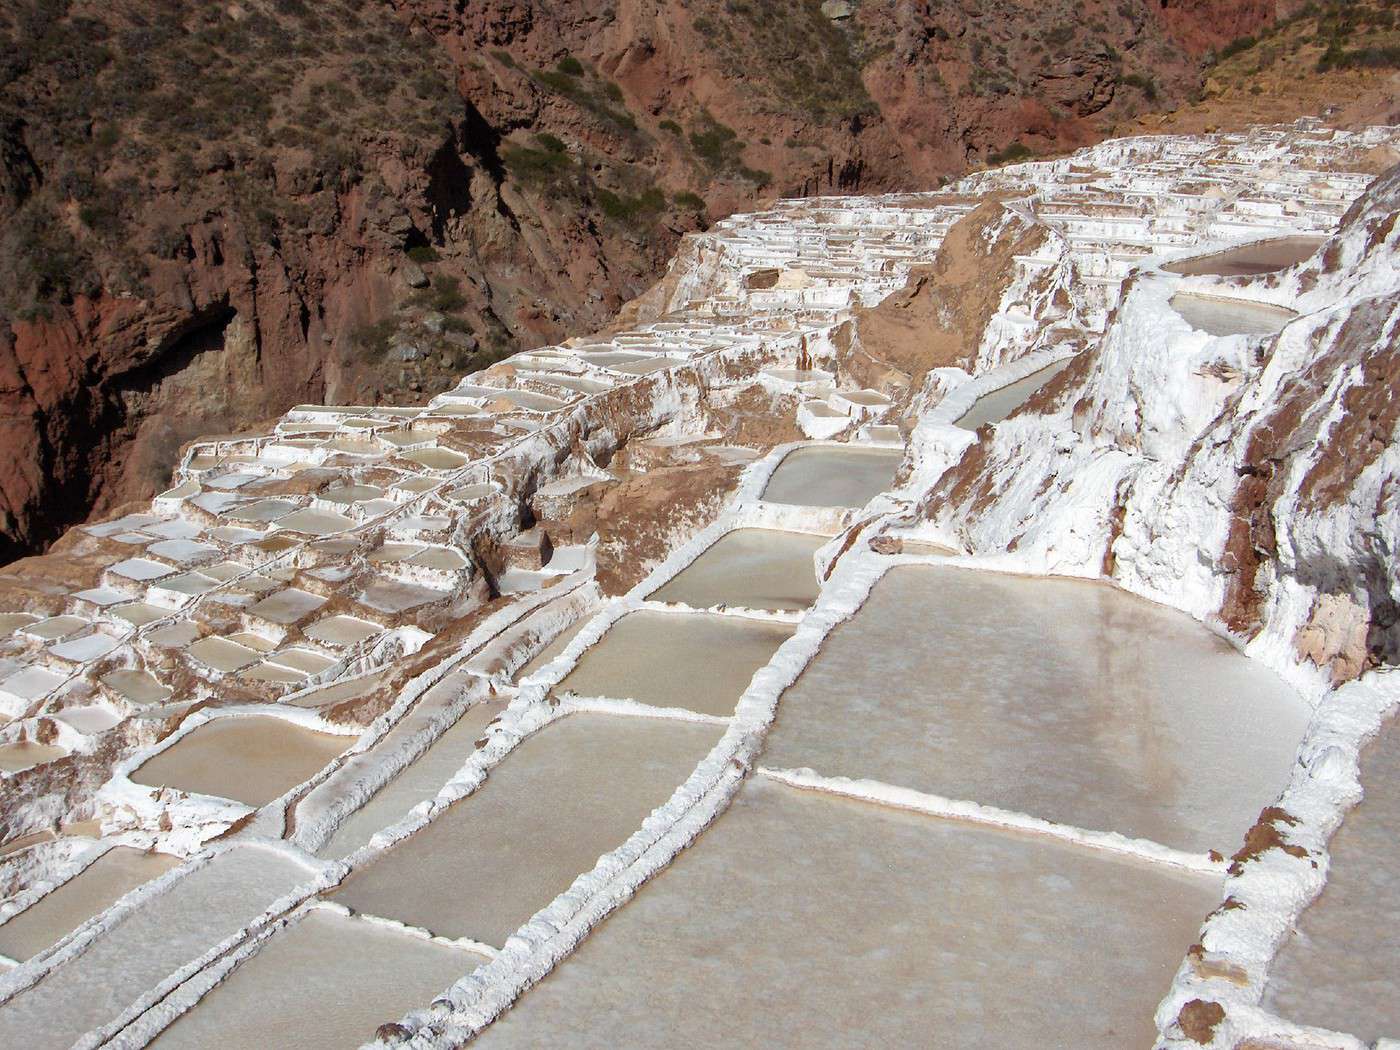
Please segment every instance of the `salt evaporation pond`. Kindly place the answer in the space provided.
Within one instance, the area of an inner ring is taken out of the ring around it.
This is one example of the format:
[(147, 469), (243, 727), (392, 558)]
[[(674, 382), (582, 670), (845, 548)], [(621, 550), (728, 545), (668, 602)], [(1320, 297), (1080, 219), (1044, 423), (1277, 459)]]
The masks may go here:
[(367, 844), (376, 832), (401, 819), (417, 804), (433, 797), (460, 768), (476, 749), (475, 742), (483, 736), (487, 726), (506, 707), (503, 702), (479, 703), (470, 708), (423, 753), (377, 792), (365, 805), (342, 822), (326, 845), (317, 852), (322, 856), (340, 858)]
[(770, 479), (761, 497), (764, 501), (781, 504), (830, 507), (861, 507), (876, 495), (890, 488), (896, 471), (905, 456), (902, 450), (843, 448), (828, 446), (810, 446), (796, 449), (786, 455)]
[(1349, 1032), (1365, 1041), (1400, 1035), (1400, 722), (1392, 721), (1362, 753), (1360, 774), (1365, 798), (1349, 813), (1329, 845), (1331, 860), (1324, 892), (1301, 914), (1293, 933), (1274, 960), (1264, 1002), (1273, 1011), (1298, 1023)]
[(1192, 327), (1213, 336), (1222, 337), (1236, 335), (1263, 335), (1275, 333), (1296, 316), (1294, 312), (1280, 307), (1236, 299), (1181, 292), (1172, 296), (1169, 305)]
[(0, 772), (14, 773), (63, 757), (69, 752), (61, 746), (38, 743), (33, 741), (20, 741), (15, 743), (0, 744)]
[(1000, 422), (1023, 404), (1038, 390), (1066, 368), (1073, 359), (1068, 358), (1056, 362), (1019, 380), (993, 390), (977, 399), (969, 410), (957, 420), (955, 425), (961, 428), (974, 431), (985, 425)]
[(680, 573), (649, 596), (654, 601), (680, 603), (695, 608), (730, 606), (770, 610), (805, 610), (814, 602), (818, 591), (814, 562), (815, 551), (829, 541), (828, 537), (782, 531), (746, 528), (725, 534)]
[(97, 936), (84, 952), (58, 966), (39, 982), (0, 1007), (0, 1046), (40, 1050), (66, 1050), (87, 1031), (116, 1019), (120, 1013), (167, 978), (243, 928), (279, 898), (311, 878), (311, 870), (280, 852), (252, 847), (240, 847), (225, 852), (152, 899), (146, 900), (114, 927)]
[(678, 708), (723, 717), (731, 715), (757, 669), (768, 663), (775, 651), (792, 634), (794, 626), (713, 614), (640, 611), (625, 616), (613, 625), (600, 641), (586, 651), (574, 669), (555, 687), (555, 693), (633, 700), (661, 708)]
[(339, 1050), (372, 1041), (380, 1024), (397, 1020), (411, 1009), (420, 1008), (486, 960), (485, 956), (317, 908), (271, 939), (149, 1045), (168, 1050), (217, 1047), (221, 1050), (263, 1050), (270, 1047), (296, 1047), (300, 1050)]
[(22, 961), (44, 950), (134, 888), (157, 877), (180, 863), (178, 858), (165, 854), (145, 852), (127, 847), (115, 847), (106, 852), (76, 875), (0, 926), (0, 954)]
[(865, 777), (958, 800), (971, 800), (1065, 824), (1145, 838), (1186, 850), (1235, 852), (1259, 811), (1282, 790), (1309, 717), (1308, 705), (1286, 683), (1190, 618), (1095, 582), (1013, 576), (946, 567), (904, 566), (888, 571), (855, 616), (836, 629), (801, 677), (783, 696), (762, 762), (770, 768), (810, 767), (827, 776)]
[(1218, 276), (1252, 276), (1279, 271), (1310, 258), (1326, 239), (1321, 236), (1291, 236), (1260, 241), (1219, 252), (1195, 257), (1164, 265), (1162, 269), (1168, 272), (1189, 276), (1213, 275)]
[(567, 1031), (569, 1046), (589, 1050), (638, 1045), (690, 1050), (699, 1042), (792, 1048), (928, 1046), (1112, 1048), (1153, 1045), (1153, 1013), (1204, 916), (1219, 900), (1219, 881), (1035, 838), (787, 788), (759, 776), (749, 781), (727, 813), (471, 1044), (484, 1050), (552, 1045)]
[(315, 732), (282, 718), (260, 715), (219, 717), (199, 726), (142, 764), (130, 777), (133, 782), (154, 787), (168, 786), (192, 793), (224, 797), (256, 808), (279, 797), (321, 769), (353, 743), (354, 737)]
[(507, 756), (475, 793), (459, 801), (419, 831), (349, 877), (334, 899), (358, 912), (395, 919), (447, 937), (467, 937), (499, 947), (522, 923), (595, 865), (598, 857), (622, 844), (654, 809), (666, 801), (719, 739), (719, 727), (663, 720), (575, 714), (540, 730)]

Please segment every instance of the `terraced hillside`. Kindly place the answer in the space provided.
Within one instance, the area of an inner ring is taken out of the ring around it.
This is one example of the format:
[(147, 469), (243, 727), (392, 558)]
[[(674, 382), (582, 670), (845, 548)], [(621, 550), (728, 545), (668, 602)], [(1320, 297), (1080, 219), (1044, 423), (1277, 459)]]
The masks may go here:
[(505, 358), (416, 406), (301, 404), (261, 433), (195, 442), (153, 502), (71, 530), (47, 554), (4, 569), (0, 741), (0, 1042), (39, 1047), (160, 1045), (689, 1046), (695, 1043), (985, 1046), (1362, 1047), (1400, 1030), (1395, 1014), (1393, 851), (1393, 609), (1394, 373), (1400, 173), (1368, 174), (1400, 129), (1347, 132), (1304, 121), (1229, 134), (1115, 139), (1060, 159), (984, 171), (935, 192), (784, 200), (688, 237), (662, 279), (604, 331)]

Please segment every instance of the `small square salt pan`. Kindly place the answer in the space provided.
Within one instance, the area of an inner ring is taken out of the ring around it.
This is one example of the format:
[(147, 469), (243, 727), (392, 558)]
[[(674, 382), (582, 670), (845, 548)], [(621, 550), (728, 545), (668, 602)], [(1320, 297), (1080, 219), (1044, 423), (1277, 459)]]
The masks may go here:
[(100, 633), (94, 633), (52, 645), (49, 651), (55, 656), (77, 663), (83, 663), (100, 658), (108, 654), (120, 644), (119, 640), (108, 635)]
[(65, 676), (44, 668), (31, 666), (7, 678), (0, 686), (1, 691), (26, 702), (35, 700), (50, 693), (65, 680)]
[(465, 557), (459, 552), (451, 548), (439, 547), (428, 547), (408, 559), (408, 563), (417, 566), (450, 572), (456, 572), (465, 568), (467, 564)]
[(307, 628), (304, 632), (307, 637), (324, 644), (340, 647), (359, 643), (382, 632), (382, 628), (376, 624), (350, 616), (339, 615), (326, 618)]
[(398, 543), (390, 542), (383, 544), (377, 549), (370, 553), (367, 560), (372, 564), (396, 563), (406, 560), (427, 549), (425, 545), (413, 543)]
[(437, 532), (446, 530), (451, 524), (451, 520), (444, 516), (412, 516), (404, 519), (395, 525), (392, 530), (396, 535), (407, 535), (423, 532)]
[(251, 631), (240, 631), (228, 636), (230, 640), (264, 654), (269, 653), (277, 647), (278, 642)]
[(182, 620), (164, 627), (155, 629), (144, 637), (147, 642), (158, 647), (165, 648), (183, 649), (199, 637), (199, 627), (190, 620)]
[(162, 563), (141, 558), (130, 558), (117, 563), (111, 566), (109, 571), (119, 576), (138, 581), (147, 581), (161, 578), (168, 575), (174, 571), (171, 567)]
[(148, 549), (148, 553), (182, 564), (207, 560), (219, 555), (219, 548), (212, 545), (200, 543), (187, 539), (169, 539), (152, 544)]
[(329, 488), (319, 493), (319, 498), (333, 502), (345, 504), (361, 502), (380, 498), (383, 494), (383, 490), (376, 486), (355, 484), (336, 488)]
[(220, 542), (238, 545), (255, 542), (263, 538), (266, 534), (262, 531), (234, 526), (220, 526), (210, 531), (210, 536)]
[(132, 595), (106, 587), (98, 587), (76, 592), (71, 596), (77, 599), (99, 607), (105, 607), (132, 600)]
[(441, 483), (437, 479), (420, 476), (416, 476), (394, 483), (393, 489), (414, 494), (419, 494), (429, 491)]
[(278, 624), (291, 624), (310, 614), (326, 603), (327, 599), (295, 588), (287, 588), (259, 601), (248, 610), (249, 615), (261, 618)]
[(22, 628), (21, 633), (45, 641), (50, 641), (62, 638), (90, 624), (90, 621), (82, 617), (67, 615), (63, 615), (40, 620)]
[(193, 539), (201, 533), (202, 527), (197, 523), (181, 518), (172, 518), (146, 527), (141, 531), (162, 539), (173, 540), (188, 540)]
[(196, 596), (204, 594), (214, 589), (219, 585), (219, 581), (199, 572), (189, 572), (182, 575), (163, 580), (158, 584), (158, 589), (186, 596)]
[(188, 500), (194, 505), (212, 514), (220, 514), (242, 502), (244, 502), (242, 498), (231, 493), (214, 491), (204, 491)]
[(57, 719), (65, 723), (84, 735), (94, 735), (105, 731), (122, 720), (122, 716), (104, 703), (68, 708), (56, 715)]
[(441, 600), (452, 592), (432, 589), (396, 580), (376, 579), (369, 583), (356, 600), (370, 609), (386, 613), (398, 613), (427, 603)]
[(145, 705), (163, 702), (173, 694), (173, 690), (163, 685), (152, 675), (148, 672), (129, 669), (120, 669), (108, 673), (101, 678), (102, 683), (127, 700), (138, 705)]
[(279, 652), (268, 658), (270, 662), (299, 671), (305, 674), (316, 674), (333, 665), (335, 660), (325, 655), (306, 648), (294, 647)]
[(363, 518), (373, 518), (396, 511), (400, 505), (395, 501), (388, 498), (383, 498), (363, 502), (358, 508)]
[(110, 615), (115, 618), (139, 627), (169, 615), (171, 611), (142, 602), (129, 602), (111, 608)]
[(186, 652), (195, 659), (216, 671), (223, 672), (232, 672), (248, 665), (258, 658), (259, 654), (255, 651), (228, 639), (213, 636), (200, 639), (189, 645)]
[(304, 509), (286, 515), (278, 519), (276, 523), (278, 528), (318, 536), (334, 535), (354, 527), (354, 521), (347, 516), (327, 511)]
[(431, 470), (448, 471), (457, 469), (465, 465), (469, 462), (467, 457), (445, 448), (430, 447), (419, 449), (403, 454), (403, 458), (419, 464), (424, 467)]
[(161, 500), (182, 501), (198, 494), (201, 489), (197, 481), (187, 481), (160, 493), (155, 499)]
[(243, 505), (225, 512), (225, 516), (238, 521), (269, 522), (279, 519), (297, 509), (297, 505), (291, 501), (276, 499), (265, 499)]
[(201, 567), (201, 574), (221, 582), (226, 582), (245, 573), (249, 572), (249, 567), (238, 562), (227, 560), (215, 564)]

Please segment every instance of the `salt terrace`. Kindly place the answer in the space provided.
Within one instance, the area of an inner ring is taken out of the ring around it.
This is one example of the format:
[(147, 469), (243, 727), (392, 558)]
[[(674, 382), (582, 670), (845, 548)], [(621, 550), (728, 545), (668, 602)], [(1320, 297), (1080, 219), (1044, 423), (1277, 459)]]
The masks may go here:
[[(1257, 813), (1280, 795), (1309, 722), (1308, 700), (1199, 622), (1097, 582), (1006, 575), (953, 551), (900, 539), (898, 526), (933, 481), (908, 452), (910, 433), (974, 443), (1107, 330), (1131, 273), (1163, 282), (1198, 339), (1256, 338), (1288, 317), (1235, 280), (1309, 255), (1371, 179), (1347, 169), (1357, 152), (1396, 138), (1392, 128), (1345, 134), (1306, 124), (1199, 138), (1136, 138), (970, 177), (937, 193), (785, 200), (691, 238), (660, 285), (623, 314), (633, 326), (517, 355), (417, 407), (298, 405), (268, 433), (197, 442), (149, 508), (73, 530), (50, 554), (9, 569), (1, 585), (0, 1042), (11, 1047), (359, 1044), (524, 1046), (690, 1046), (728, 1031), (742, 1045), (937, 1045), (1102, 1047), (1190, 1045), (1162, 1000), (1204, 965), (1228, 982), (1234, 962), (1200, 951), (1201, 922), (1225, 900), (1226, 867)], [(968, 370), (902, 396), (846, 369), (837, 332), (857, 308), (879, 304), (993, 191), (1008, 191), (1006, 213), (1047, 232), (1041, 248), (1011, 260), (1007, 289)], [(1400, 1030), (1367, 976), (1393, 960), (1400, 882), (1365, 878), (1366, 857), (1394, 849), (1391, 836), (1361, 821), (1338, 848), (1338, 884), (1364, 904), (1319, 907), (1257, 1012), (1258, 1045), (1350, 1047)], [(716, 512), (611, 554), (578, 518), (582, 499), (645, 475), (648, 465), (709, 463), (742, 476)], [(782, 403), (805, 439), (766, 441), (751, 421)], [(603, 557), (636, 565), (621, 591), (600, 586)], [(1055, 283), (1072, 263), (1074, 310), (1056, 306)], [(1360, 961), (1341, 942), (1375, 918)], [(1367, 762), (1394, 769), (1394, 732)], [(1220, 255), (1238, 245), (1280, 240), (1281, 248)]]

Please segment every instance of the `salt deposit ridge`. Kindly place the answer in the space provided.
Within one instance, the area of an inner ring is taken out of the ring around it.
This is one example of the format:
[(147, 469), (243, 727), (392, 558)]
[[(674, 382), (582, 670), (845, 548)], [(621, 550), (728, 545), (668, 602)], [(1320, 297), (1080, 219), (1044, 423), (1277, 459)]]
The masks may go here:
[[(1400, 285), (1400, 173), (1370, 175), (1400, 144), (1400, 128), (1342, 132), (1307, 123), (1199, 138), (1141, 137), (975, 175), (935, 193), (783, 201), (688, 239), (665, 278), (605, 333), (518, 355), (418, 407), (298, 406), (266, 433), (195, 443), (167, 493), (0, 573), (0, 827), (0, 1046), (694, 1046), (1381, 1047), (1400, 1035), (1400, 857), (1395, 655)], [(631, 504), (648, 525), (607, 531)]]

